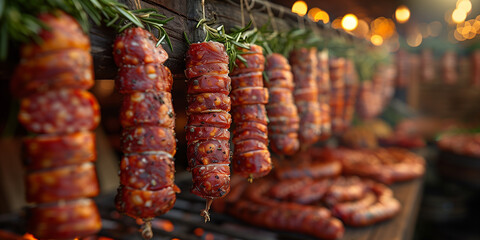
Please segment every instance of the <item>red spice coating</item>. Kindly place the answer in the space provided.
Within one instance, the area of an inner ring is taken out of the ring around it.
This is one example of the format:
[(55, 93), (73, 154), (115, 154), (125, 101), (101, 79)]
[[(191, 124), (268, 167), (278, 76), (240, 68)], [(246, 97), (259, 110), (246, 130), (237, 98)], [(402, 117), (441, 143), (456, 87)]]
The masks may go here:
[(221, 128), (229, 128), (232, 121), (231, 116), (229, 113), (225, 112), (221, 111), (223, 112), (207, 113), (202, 113), (192, 114), (188, 115), (187, 127), (188, 126), (209, 126)]
[(174, 129), (154, 126), (141, 126), (139, 127), (127, 128), (123, 129), (121, 139), (122, 149), (124, 153), (135, 153), (158, 152), (163, 152), (167, 153), (171, 155), (175, 155), (176, 149), (176, 143)]
[(192, 178), (193, 184), (191, 191), (198, 196), (202, 196), (206, 198), (217, 198), (224, 197), (230, 190), (230, 167), (226, 164), (214, 165), (216, 164), (208, 164), (210, 165), (198, 166), (192, 169), (191, 168), (193, 179)]
[(28, 173), (26, 177), (26, 196), (27, 202), (36, 203), (40, 203), (53, 202), (61, 200), (70, 200), (85, 197), (92, 197), (98, 195), (99, 189), (94, 165), (91, 163), (84, 163), (86, 164), (62, 167), (49, 170)]
[[(263, 72), (265, 59), (262, 53), (261, 47), (254, 45), (252, 45), (251, 48), (258, 47), (260, 48), (260, 53), (254, 54), (241, 54), (241, 58), (242, 57), (246, 60), (246, 64), (238, 59), (236, 61), (236, 66), (232, 72), (231, 73), (232, 76), (250, 72)], [(242, 51), (248, 51), (250, 50), (242, 49)]]
[(229, 140), (230, 138), (230, 133), (227, 128), (207, 127), (187, 126), (186, 129), (186, 137), (187, 143), (190, 143), (199, 140), (217, 139), (218, 140)]
[(173, 128), (175, 124), (175, 116), (171, 100), (172, 98), (170, 92), (135, 92), (130, 94), (125, 94), (123, 97), (123, 101), (120, 113), (120, 122), (123, 127), (132, 127), (138, 125), (154, 125), (160, 127)]
[(186, 64), (186, 68), (188, 68), (199, 65), (203, 65), (213, 63), (228, 63), (229, 59), (224, 46), (222, 43), (214, 42), (204, 42), (202, 43), (194, 43), (190, 45), (185, 57)]
[(298, 138), (298, 133), (295, 131), (293, 132), (281, 134), (272, 134), (268, 137), (270, 137), (270, 147), (271, 145), (273, 151), (277, 153), (282, 153), (288, 155), (292, 155), (296, 152), (297, 152), (300, 146), (300, 144)]
[[(231, 101), (229, 95), (231, 88), (231, 80), (228, 75), (228, 57), (223, 44), (215, 42), (191, 43), (186, 56), (186, 67), (185, 74), (188, 79), (187, 84), (188, 93), (187, 100), (188, 104), (187, 109), (188, 120), (186, 128), (187, 154), (189, 169), (192, 173), (192, 193), (207, 199), (212, 199), (225, 196), (230, 191), (230, 155), (229, 144), (230, 134), (229, 129), (232, 119), (228, 112), (231, 108)], [(207, 206), (205, 213), (209, 211)], [(208, 220), (208, 214), (204, 214)]]
[(37, 35), (41, 39), (41, 43), (31, 43), (23, 45), (20, 50), (20, 54), (22, 58), (30, 58), (45, 53), (53, 51), (69, 49), (75, 48), (84, 50), (88, 52), (90, 51), (90, 42), (89, 38), (82, 30), (80, 26), (75, 19), (62, 11), (56, 11), (52, 13), (45, 13), (39, 14), (37, 18), (46, 25), (49, 29), (41, 29)]
[[(267, 132), (261, 129), (249, 128), (245, 128), (239, 127), (234, 130), (233, 134), (234, 134), (233, 142), (235, 143), (244, 140), (251, 139), (255, 139), (265, 142), (263, 143), (268, 143), (268, 137)], [(266, 125), (262, 125), (264, 126), (262, 127), (266, 129)], [(249, 123), (245, 123), (243, 124), (247, 124)], [(261, 125), (263, 124), (258, 124)]]
[(229, 71), (229, 67), (227, 63), (212, 63), (210, 64), (206, 64), (202, 65), (194, 66), (185, 70), (185, 74), (188, 79), (193, 79), (197, 77), (205, 76), (222, 75), (228, 75)]
[(298, 89), (293, 92), (293, 97), (294, 95), (295, 102), (299, 103), (300, 102), (316, 102), (318, 101), (317, 90), (315, 89), (310, 88), (306, 88), (304, 89)]
[(245, 177), (250, 177), (257, 178), (262, 177), (268, 174), (272, 168), (272, 165), (270, 159), (270, 153), (267, 149), (265, 144), (265, 150), (261, 150), (239, 153), (233, 161), (233, 168), (235, 172), (240, 174)]
[(125, 186), (130, 188), (154, 191), (159, 190), (166, 187), (170, 187), (174, 185), (174, 176), (175, 170), (173, 158), (165, 154), (131, 154), (123, 157), (120, 164), (120, 183)]
[(288, 103), (293, 103), (294, 101), (292, 94), (292, 93), (289, 89), (283, 88), (273, 88), (269, 89), (269, 102), (273, 104), (276, 103), (280, 105), (282, 105)]
[(172, 87), (173, 81), (172, 74), (168, 68), (160, 64), (154, 63), (149, 64), (144, 64), (132, 66), (123, 66), (119, 68), (119, 71), (115, 80), (115, 86), (117, 90), (121, 93), (146, 92), (157, 92), (161, 91), (170, 92)]
[(285, 104), (281, 104), (285, 102), (279, 102), (276, 105), (273, 101), (272, 104), (267, 105), (266, 108), (270, 122), (269, 124), (275, 124), (277, 123), (271, 120), (280, 117), (285, 117), (287, 121), (291, 123), (295, 122), (299, 122), (298, 114), (296, 105), (286, 102)]
[(230, 164), (230, 156), (229, 141), (227, 140), (207, 139), (209, 140), (201, 140), (197, 142), (189, 144), (187, 152), (188, 165), (190, 169), (200, 165), (215, 164)]
[(291, 119), (287, 117), (280, 117), (276, 118), (271, 118), (271, 122), (268, 126), (269, 131), (272, 135), (278, 134), (278, 135), (290, 133), (294, 132), (298, 133), (299, 126), (299, 122), (295, 122)]
[(152, 218), (163, 214), (173, 208), (176, 198), (175, 192), (179, 192), (176, 186), (171, 187), (171, 186), (156, 191), (140, 190), (127, 187), (121, 185), (117, 190), (117, 194), (115, 198), (115, 204), (118, 211), (134, 218)]
[(100, 118), (100, 113), (99, 106), (95, 97), (87, 91), (74, 89), (60, 89), (62, 90), (49, 91), (45, 93), (38, 93), (22, 99), (19, 112), (18, 119), (27, 130), (36, 133), (70, 133), (88, 130), (92, 130), (99, 124)]
[(28, 137), (23, 139), (23, 155), (27, 170), (31, 171), (33, 170), (48, 169), (58, 167), (78, 164), (96, 161), (95, 134), (91, 132), (79, 132), (71, 134), (58, 136), (56, 135), (41, 135), (34, 137)]
[(96, 205), (94, 201), (90, 199), (78, 199), (80, 200), (68, 201), (61, 203), (36, 205), (34, 208), (27, 209), (28, 220), (27, 225), (27, 231), (39, 239), (69, 239), (87, 237), (93, 235), (101, 229), (101, 219)]
[(334, 177), (340, 175), (342, 172), (342, 166), (336, 161), (322, 161), (320, 162), (314, 162), (310, 164), (306, 165), (300, 165), (295, 167), (287, 166), (281, 166), (277, 167), (276, 172), (276, 177), (280, 179), (288, 179), (311, 178), (316, 178), (314, 179)]
[(93, 86), (94, 82), (93, 72), (92, 57), (88, 51), (81, 49), (65, 49), (65, 50), (50, 52), (34, 57), (26, 58), (22, 59), (16, 68), (11, 81), (11, 89), (14, 94), (18, 96), (23, 97), (39, 92), (64, 88), (87, 89)]
[(247, 140), (239, 141), (238, 141), (235, 143), (234, 154), (239, 154), (252, 151), (263, 150), (267, 149), (267, 145), (265, 142), (265, 141), (254, 139), (245, 139)]
[(256, 104), (264, 105), (264, 104), (268, 103), (268, 90), (262, 86), (263, 87), (248, 87), (236, 89), (232, 91), (231, 92), (230, 96), (232, 99), (232, 106), (234, 106)]
[(266, 108), (267, 110), (269, 121), (268, 127), (270, 135), (270, 146), (275, 153), (290, 155), (295, 153), (299, 148), (298, 133), (300, 120), (298, 115), (298, 111), (293, 98), (292, 92), (294, 88), (293, 77), (290, 66), (286, 58), (279, 54), (270, 54), (266, 60), (266, 74), (269, 80), (265, 82), (269, 88), (269, 96), (270, 98)]
[(236, 89), (246, 87), (250, 87), (257, 86), (255, 87), (263, 86), (263, 76), (262, 72), (256, 71), (258, 72), (253, 72), (245, 73), (238, 75), (231, 75), (232, 86), (235, 86)]
[(367, 189), (365, 184), (360, 178), (356, 177), (340, 177), (335, 179), (331, 186), (327, 192), (324, 200), (327, 204), (332, 205), (341, 202), (356, 200), (361, 199), (365, 194)]
[(253, 105), (244, 105), (236, 106), (232, 108), (232, 116), (235, 121), (242, 122), (246, 122), (250, 121), (255, 122), (262, 123), (266, 125), (267, 123), (267, 119), (265, 105), (257, 104)]
[(200, 93), (202, 94), (190, 95), (187, 96), (187, 113), (198, 113), (213, 112), (217, 112), (220, 110), (226, 111), (230, 111), (231, 105), (231, 100), (229, 96), (225, 94), (221, 93)]
[(203, 75), (187, 82), (187, 94), (208, 93), (220, 93), (228, 95), (230, 91), (231, 87), (231, 78), (226, 75)]
[(157, 39), (149, 32), (145, 29), (138, 27), (134, 28), (130, 28), (120, 34), (115, 40), (113, 46), (113, 54), (115, 62), (117, 66), (146, 64), (150, 63), (163, 64), (168, 59), (168, 55), (161, 45), (156, 48), (156, 43)]

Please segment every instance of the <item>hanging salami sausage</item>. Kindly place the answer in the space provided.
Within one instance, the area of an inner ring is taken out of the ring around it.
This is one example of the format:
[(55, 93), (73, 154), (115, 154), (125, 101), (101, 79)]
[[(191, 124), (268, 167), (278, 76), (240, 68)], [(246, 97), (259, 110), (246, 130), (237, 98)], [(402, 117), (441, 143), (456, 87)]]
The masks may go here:
[(186, 128), (187, 148), (187, 156), (189, 167), (193, 177), (192, 193), (208, 200), (206, 208), (202, 213), (206, 221), (210, 220), (208, 210), (213, 199), (225, 196), (230, 191), (230, 147), (229, 143), (230, 137), (229, 129), (231, 122), (231, 117), (229, 113), (231, 106), (229, 94), (231, 82), (228, 69), (229, 59), (223, 44), (216, 42), (192, 43), (187, 51), (186, 60), (187, 93), (188, 105), (187, 109), (188, 121)]
[(151, 219), (167, 212), (173, 207), (176, 199), (175, 193), (180, 191), (174, 183), (174, 174), (175, 170), (173, 158), (176, 151), (176, 142), (174, 130), (175, 116), (172, 105), (171, 90), (173, 80), (170, 71), (162, 64), (169, 58), (166, 52), (160, 45), (156, 47), (155, 37), (143, 28), (129, 28), (118, 36), (113, 45), (113, 53), (115, 62), (119, 68), (119, 74), (116, 80), (116, 88), (124, 95), (120, 115), (120, 122), (123, 127), (121, 142), (124, 155), (120, 164), (120, 185), (115, 200), (116, 207), (118, 211), (134, 218), (141, 218), (145, 222), (143, 234), (144, 238), (151, 238), (152, 234), (149, 228)]
[[(263, 87), (263, 73), (265, 60), (262, 48), (257, 45), (249, 45), (250, 49), (240, 49), (245, 63), (238, 59), (236, 61), (236, 66), (230, 74), (232, 82), (232, 90), (230, 95), (232, 100), (232, 108), (234, 127), (232, 140), (234, 149), (233, 156), (233, 171), (247, 178), (250, 182), (255, 178), (262, 177), (269, 173), (272, 167), (270, 156), (270, 152), (268, 150), (267, 117), (265, 109), (265, 104), (267, 104), (269, 95), (267, 89)], [(250, 116), (255, 116), (252, 118), (247, 118)]]
[(273, 152), (283, 155), (291, 155), (299, 150), (300, 144), (298, 139), (299, 123), (300, 121), (292, 92), (294, 88), (293, 77), (290, 66), (287, 59), (280, 54), (274, 53), (267, 56), (266, 63), (266, 73), (268, 80), (266, 84), (268, 88), (270, 97), (267, 106), (267, 112), (269, 121), (268, 125), (269, 131), (270, 146)]
[(99, 106), (94, 96), (87, 91), (93, 84), (92, 58), (90, 54), (90, 45), (88, 37), (72, 17), (61, 11), (56, 12), (40, 14), (37, 18), (49, 28), (41, 30), (38, 36), (43, 40), (40, 44), (32, 43), (23, 45), (21, 49), (21, 61), (15, 72), (11, 82), (11, 88), (14, 94), (21, 97), (20, 111), (18, 117), (20, 123), (35, 136), (25, 138), (23, 142), (25, 151), (24, 156), (27, 171), (26, 178), (26, 198), (33, 206), (28, 208), (29, 216), (26, 229), (38, 239), (62, 239), (86, 237), (100, 231), (101, 221), (96, 205), (90, 198), (98, 195), (99, 189), (94, 163), (96, 159), (95, 136), (91, 131), (96, 128), (100, 121)]

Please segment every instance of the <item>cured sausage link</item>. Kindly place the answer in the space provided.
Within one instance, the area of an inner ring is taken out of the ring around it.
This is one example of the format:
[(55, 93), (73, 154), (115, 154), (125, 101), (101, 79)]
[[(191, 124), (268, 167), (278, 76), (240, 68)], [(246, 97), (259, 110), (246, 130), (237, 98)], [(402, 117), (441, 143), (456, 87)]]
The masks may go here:
[(314, 48), (306, 49), (308, 48), (302, 48), (294, 50), (290, 54), (290, 62), (292, 66), (292, 71), (294, 78), (295, 86), (294, 95), (300, 119), (299, 139), (305, 147), (312, 144), (320, 139), (321, 127), (321, 114), (318, 99), (318, 89), (316, 80), (317, 70), (317, 50)]
[(92, 58), (90, 54), (90, 41), (74, 18), (60, 11), (49, 13), (42, 13), (37, 17), (46, 27), (40, 30), (38, 36), (41, 40), (38, 44), (34, 42), (23, 45), (20, 51), (21, 59), (12, 79), (11, 88), (13, 94), (20, 97), (20, 109), (18, 117), (19, 122), (33, 135), (23, 138), (23, 157), (27, 173), (25, 177), (26, 187), (26, 200), (33, 205), (27, 208), (27, 231), (39, 239), (65, 239), (82, 238), (93, 235), (101, 229), (101, 219), (94, 201), (88, 198), (98, 195), (99, 189), (94, 163), (96, 161), (95, 136), (91, 131), (100, 123), (100, 110), (96, 98), (86, 90), (93, 86), (94, 82)]
[[(232, 90), (230, 95), (232, 99), (234, 128), (232, 141), (234, 145), (233, 162), (233, 171), (247, 178), (251, 182), (254, 178), (258, 178), (267, 175), (272, 168), (270, 154), (268, 150), (268, 130), (266, 123), (255, 121), (257, 118), (266, 119), (266, 113), (259, 111), (255, 112), (255, 110), (264, 109), (269, 99), (269, 92), (263, 87), (262, 74), (264, 67), (265, 59), (263, 55), (263, 51), (261, 47), (257, 45), (251, 45), (249, 49), (241, 49), (245, 63), (237, 59), (236, 66), (230, 75), (232, 78)], [(245, 114), (241, 114), (241, 112), (252, 112)], [(248, 116), (256, 116), (251, 118)]]
[(229, 94), (231, 81), (228, 75), (228, 57), (223, 44), (215, 42), (191, 43), (186, 55), (186, 67), (185, 74), (187, 78), (187, 97), (188, 101), (187, 112), (188, 120), (186, 128), (188, 168), (192, 173), (192, 184), (191, 192), (207, 200), (206, 208), (201, 214), (207, 222), (209, 218), (208, 211), (213, 199), (223, 197), (230, 191), (230, 147), (228, 142), (230, 138), (229, 128), (231, 121), (230, 111), (231, 105)]
[(120, 164), (120, 183), (115, 200), (116, 210), (133, 218), (142, 218), (145, 222), (142, 233), (143, 237), (147, 239), (151, 238), (153, 234), (150, 228), (150, 222), (152, 218), (164, 214), (172, 208), (176, 200), (176, 194), (180, 191), (174, 183), (174, 174), (175, 170), (173, 158), (176, 152), (176, 142), (174, 129), (175, 115), (172, 104), (171, 90), (173, 81), (170, 70), (162, 64), (169, 58), (166, 52), (161, 46), (156, 47), (155, 37), (145, 29), (139, 28), (130, 28), (117, 36), (113, 46), (113, 53), (115, 62), (119, 68), (116, 84), (117, 90), (124, 95), (120, 114), (120, 122), (123, 128), (121, 139), (121, 144), (124, 155)]
[(266, 74), (268, 78), (266, 84), (269, 90), (270, 97), (267, 106), (267, 113), (270, 120), (268, 125), (269, 129), (270, 146), (273, 152), (283, 155), (292, 155), (297, 152), (300, 146), (298, 138), (299, 122), (300, 122), (296, 106), (294, 102), (292, 93), (293, 87), (293, 76), (291, 72), (291, 67), (288, 63), (288, 60), (280, 54), (274, 53), (266, 57)]

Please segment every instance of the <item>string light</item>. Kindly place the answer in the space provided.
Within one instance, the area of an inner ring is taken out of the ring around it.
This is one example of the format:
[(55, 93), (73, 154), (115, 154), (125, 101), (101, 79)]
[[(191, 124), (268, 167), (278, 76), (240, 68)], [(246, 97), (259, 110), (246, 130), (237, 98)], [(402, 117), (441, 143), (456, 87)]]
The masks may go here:
[(467, 16), (467, 13), (462, 9), (458, 8), (454, 10), (452, 14), (452, 20), (453, 22), (458, 24), (459, 23), (464, 22)]
[(296, 1), (292, 6), (292, 12), (298, 14), (299, 16), (303, 16), (307, 13), (308, 7), (306, 3), (307, 2), (301, 1)]
[(404, 23), (408, 21), (410, 17), (410, 10), (404, 5), (402, 5), (398, 7), (395, 12), (395, 17), (398, 23)]
[(354, 30), (358, 25), (358, 18), (353, 14), (347, 14), (342, 18), (341, 25), (345, 30), (350, 31)]
[(371, 41), (373, 45), (378, 46), (382, 45), (383, 43), (383, 38), (379, 35), (375, 35), (377, 34), (373, 35), (370, 39), (370, 41)]

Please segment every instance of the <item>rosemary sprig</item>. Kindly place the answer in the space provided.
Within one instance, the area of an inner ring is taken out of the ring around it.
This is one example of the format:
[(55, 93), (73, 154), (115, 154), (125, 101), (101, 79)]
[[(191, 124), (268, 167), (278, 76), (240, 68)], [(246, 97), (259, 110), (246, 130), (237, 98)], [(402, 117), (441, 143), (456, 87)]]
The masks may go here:
[(113, 27), (120, 32), (132, 26), (142, 27), (150, 31), (154, 29), (158, 30), (157, 39), (158, 39), (157, 46), (165, 39), (171, 50), (174, 50), (170, 39), (163, 26), (172, 19), (158, 13), (156, 9), (145, 9), (131, 10), (124, 4), (120, 3), (116, 0), (16, 0), (6, 1), (0, 0), (0, 60), (6, 60), (9, 49), (9, 45), (13, 43), (27, 43), (31, 41), (40, 43), (41, 39), (38, 36), (39, 31), (47, 28), (36, 16), (43, 12), (52, 12), (59, 9), (64, 11), (76, 18), (79, 22), (85, 32), (88, 32), (90, 19), (97, 25), (106, 24), (106, 26)]
[(232, 30), (231, 33), (227, 34), (224, 25), (220, 25), (216, 27), (212, 27), (212, 21), (208, 21), (207, 19), (203, 18), (198, 22), (197, 27), (202, 27), (206, 34), (204, 41), (214, 41), (219, 42), (224, 44), (227, 54), (229, 57), (229, 68), (231, 72), (236, 65), (235, 61), (238, 59), (245, 64), (247, 64), (245, 59), (241, 55), (247, 53), (240, 49), (250, 49), (250, 44), (254, 44), (256, 39), (254, 36), (258, 30), (254, 29), (249, 30), (251, 26), (251, 20), (247, 25), (242, 28)]

